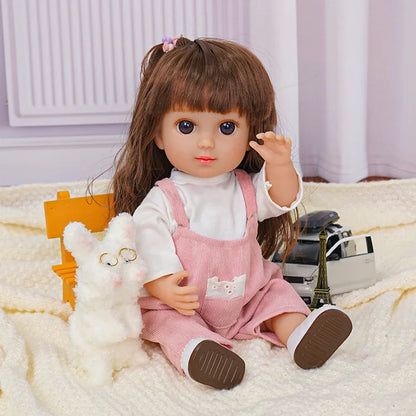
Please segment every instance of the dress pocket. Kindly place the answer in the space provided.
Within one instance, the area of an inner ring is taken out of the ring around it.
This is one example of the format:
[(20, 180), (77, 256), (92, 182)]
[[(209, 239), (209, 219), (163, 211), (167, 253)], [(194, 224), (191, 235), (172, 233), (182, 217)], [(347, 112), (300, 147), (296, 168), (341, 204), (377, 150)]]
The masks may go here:
[(240, 296), (231, 299), (227, 299), (210, 297), (206, 297), (200, 313), (201, 316), (205, 321), (209, 325), (216, 329), (227, 329), (236, 323), (241, 313), (244, 303), (244, 296)]

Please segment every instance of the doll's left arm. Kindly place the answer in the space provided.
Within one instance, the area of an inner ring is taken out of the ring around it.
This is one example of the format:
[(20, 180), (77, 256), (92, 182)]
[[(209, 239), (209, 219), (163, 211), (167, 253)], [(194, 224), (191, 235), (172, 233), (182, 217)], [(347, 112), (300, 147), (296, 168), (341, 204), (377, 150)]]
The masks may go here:
[(291, 159), (291, 140), (281, 135), (277, 135), (271, 131), (264, 133), (259, 133), (256, 137), (264, 143), (260, 144), (254, 141), (250, 141), (250, 146), (259, 153), (261, 157), (265, 160), (265, 166), (266, 180), (272, 185), (269, 191), (270, 197), (274, 203), (282, 207), (289, 207), (296, 199), (300, 187), (298, 176)]

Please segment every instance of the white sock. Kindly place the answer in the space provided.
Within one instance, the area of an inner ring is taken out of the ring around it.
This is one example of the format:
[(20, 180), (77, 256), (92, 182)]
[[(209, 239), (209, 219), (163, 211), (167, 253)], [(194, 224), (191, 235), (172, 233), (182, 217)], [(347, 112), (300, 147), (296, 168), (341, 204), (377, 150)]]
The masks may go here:
[(313, 311), (311, 313), (292, 333), (289, 337), (287, 343), (287, 349), (293, 359), (296, 348), (317, 317), (324, 312), (330, 309), (335, 309), (340, 311), (344, 313), (341, 309), (333, 305), (326, 304), (320, 308)]
[(197, 338), (190, 340), (186, 345), (182, 353), (181, 358), (181, 367), (182, 369), (189, 378), (190, 376), (188, 370), (188, 364), (192, 353), (198, 344), (205, 340), (208, 340), (208, 338)]

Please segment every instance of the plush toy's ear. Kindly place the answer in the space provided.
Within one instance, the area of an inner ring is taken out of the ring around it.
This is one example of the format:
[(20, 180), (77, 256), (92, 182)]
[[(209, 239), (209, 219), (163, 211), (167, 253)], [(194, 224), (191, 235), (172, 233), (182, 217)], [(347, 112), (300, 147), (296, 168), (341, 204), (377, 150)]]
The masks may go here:
[(97, 241), (96, 239), (88, 229), (86, 229), (85, 225), (79, 222), (71, 222), (66, 226), (64, 231), (63, 238), (64, 244), (66, 249), (71, 252), (75, 259), (76, 258), (82, 256), (91, 252), (93, 249)]
[(134, 221), (132, 216), (125, 212), (119, 214), (110, 221), (106, 235), (110, 236), (111, 239), (117, 239), (120, 244), (134, 244)]

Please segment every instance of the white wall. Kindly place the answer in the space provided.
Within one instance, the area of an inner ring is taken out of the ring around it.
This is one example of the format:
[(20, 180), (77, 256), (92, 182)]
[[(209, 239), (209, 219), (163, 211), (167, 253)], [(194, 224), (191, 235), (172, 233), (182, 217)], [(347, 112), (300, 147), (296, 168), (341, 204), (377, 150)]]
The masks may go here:
[[(15, 92), (6, 93), (5, 52), (3, 46), (3, 22), (0, 18), (0, 32), (2, 36), (0, 43), (0, 186), (30, 183), (44, 183), (86, 180), (99, 174), (112, 166), (114, 156), (124, 140), (128, 129), (129, 114), (125, 115), (126, 122), (117, 124), (92, 125), (86, 120), (86, 125), (10, 127), (7, 104), (7, 97), (13, 100), (13, 111), (15, 111)], [(249, 36), (248, 11), (249, 0), (210, 0), (206, 1), (174, 0), (124, 0), (108, 3), (114, 10), (117, 6), (134, 8), (136, 13), (153, 11), (154, 15), (153, 21), (134, 22), (141, 37), (135, 37), (135, 42), (147, 49), (167, 35), (182, 34), (190, 38), (205, 36), (223, 37), (246, 44)], [(13, 7), (20, 11), (27, 4), (25, 0), (14, 3), (14, 0), (1, 0), (2, 4), (1, 17)], [(88, 3), (96, 9), (102, 4), (95, 1)], [(31, 7), (37, 7), (39, 3), (31, 3)], [(12, 50), (13, 55), (23, 52)], [(33, 16), (28, 11), (28, 21)], [(49, 60), (53, 60), (48, 54), (44, 54)], [(110, 172), (103, 177), (111, 177)], [(8, 77), (15, 76), (9, 72)]]
[[(120, 145), (128, 128), (128, 124), (69, 126), (39, 127), (10, 127), (8, 114), (4, 50), (3, 43), (3, 28), (2, 19), (0, 18), (0, 32), (1, 36), (0, 47), (0, 186), (14, 185), (28, 183), (46, 183), (85, 180), (98, 174), (110, 167), (116, 150)], [(0, 8), (0, 17), (2, 12)]]

